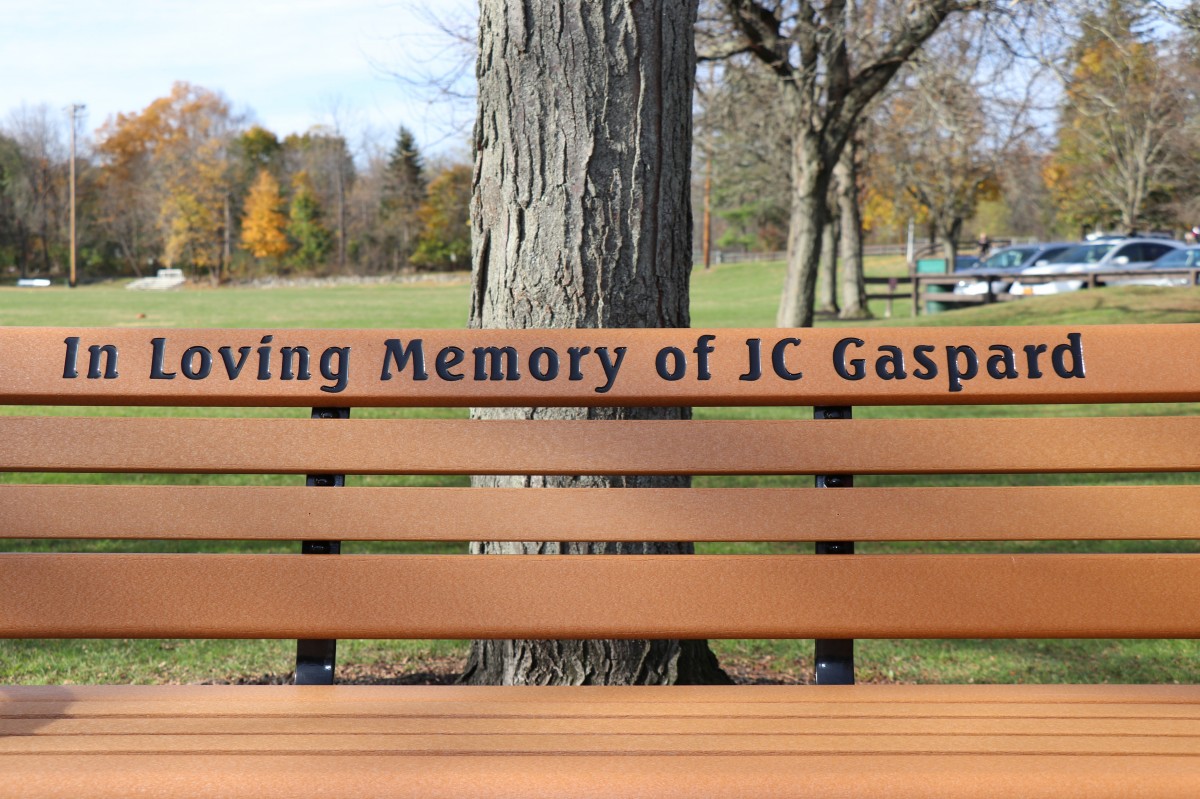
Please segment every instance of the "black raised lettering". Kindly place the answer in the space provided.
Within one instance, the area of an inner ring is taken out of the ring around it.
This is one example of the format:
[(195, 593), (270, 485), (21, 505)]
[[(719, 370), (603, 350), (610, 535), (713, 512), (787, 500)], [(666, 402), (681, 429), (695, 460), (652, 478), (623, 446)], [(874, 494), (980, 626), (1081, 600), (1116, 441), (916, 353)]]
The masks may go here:
[(793, 372), (788, 368), (786, 360), (786, 348), (790, 346), (798, 346), (802, 343), (800, 338), (787, 337), (778, 341), (772, 348), (772, 368), (776, 375), (782, 379), (789, 381), (801, 380), (804, 374), (798, 370)]
[(846, 361), (846, 352), (849, 347), (861, 348), (866, 343), (861, 339), (851, 337), (840, 340), (834, 348), (833, 363), (836, 373), (844, 379), (856, 381), (864, 378), (866, 373), (864, 360), (860, 358)]
[(1026, 355), (1028, 377), (1032, 379), (1037, 379), (1042, 377), (1043, 373), (1038, 362), (1039, 356), (1047, 351), (1048, 346), (1043, 343), (1038, 345), (1025, 345), (1023, 349)]
[(610, 391), (616, 379), (626, 353), (627, 347), (616, 347), (614, 351), (616, 355), (615, 363), (611, 360), (607, 347), (597, 347), (595, 353), (600, 360), (605, 373), (606, 381), (605, 385), (595, 389), (596, 393), (606, 393)]
[(914, 358), (921, 368), (913, 371), (913, 376), (922, 380), (930, 380), (935, 378), (939, 373), (939, 368), (935, 361), (928, 355), (935, 351), (936, 347), (932, 345), (919, 345), (914, 348)]
[(77, 365), (78, 361), (79, 337), (69, 337), (64, 340), (66, 347), (63, 378), (68, 379), (73, 379), (78, 377)]
[(247, 360), (252, 349), (250, 346), (246, 346), (240, 347), (237, 351), (240, 357), (235, 361), (233, 355), (233, 349), (229, 346), (223, 346), (218, 349), (219, 356), (220, 355), (229, 379), (234, 380), (239, 376)]
[[(271, 347), (267, 346), (261, 346), (256, 350), (259, 358), (257, 380), (263, 381), (271, 379), (270, 366)], [(273, 336), (267, 335), (260, 340), (260, 344), (266, 345), (273, 341)]]
[(169, 380), (176, 378), (176, 372), (165, 372), (165, 349), (166, 339), (161, 337), (152, 339), (152, 362), (150, 379), (162, 379)]
[(280, 380), (287, 380), (297, 379), (293, 361), (299, 361), (298, 380), (311, 380), (309, 352), (308, 347), (300, 346), (298, 347), (281, 347), (281, 367)]
[(90, 357), (87, 378), (92, 379), (98, 379), (102, 377), (101, 362), (101, 356), (104, 355), (103, 374), (103, 379), (116, 379), (118, 375), (117, 367), (118, 351), (116, 345), (109, 344), (105, 345), (91, 345), (88, 349)]
[(581, 368), (581, 362), (583, 357), (591, 352), (591, 347), (584, 346), (584, 347), (568, 347), (569, 361), (569, 380), (574, 381), (579, 381), (583, 379), (583, 374)]
[(426, 370), (422, 339), (413, 339), (406, 348), (399, 339), (389, 339), (385, 342), (385, 355), (380, 379), (384, 381), (391, 380), (393, 376), (389, 368), (389, 361), (394, 362), (397, 372), (403, 372), (411, 358), (413, 362), (413, 372), (412, 381), (424, 381), (429, 378)]
[(435, 371), (442, 380), (453, 382), (464, 379), (464, 375), (450, 371), (452, 367), (459, 365), (464, 360), (465, 352), (460, 347), (452, 346), (441, 349), (435, 359)]
[[(967, 345), (946, 347), (948, 379), (950, 392), (959, 392), (963, 390), (962, 381), (972, 379), (977, 376), (979, 363), (977, 355), (973, 348)], [(960, 368), (959, 358), (966, 358), (965, 368)]]
[(880, 353), (885, 353), (876, 360), (875, 367), (876, 374), (882, 379), (886, 380), (905, 379), (907, 375), (903, 350), (898, 347), (890, 345), (882, 345), (877, 348)]
[[(1082, 342), (1080, 333), (1069, 333), (1067, 337), (1069, 343), (1057, 345), (1052, 352), (1052, 365), (1057, 375), (1065, 379), (1074, 378), (1082, 378), (1086, 377)], [(1071, 357), (1071, 366), (1067, 365), (1067, 356)]]
[(473, 349), (474, 361), (474, 377), (476, 381), (490, 380), (494, 381), (505, 380), (512, 381), (519, 380), (520, 376), (518, 369), (518, 353), (514, 347), (477, 347)]
[[(349, 362), (351, 347), (330, 347), (323, 352), (320, 359), (320, 370), (323, 378), (335, 382), (331, 385), (321, 386), (319, 390), (329, 393), (340, 393), (348, 386)], [(336, 368), (334, 363), (336, 358)]]
[(987, 363), (988, 374), (994, 379), (1015, 379), (1019, 377), (1015, 360), (1015, 354), (1011, 347), (1004, 345), (991, 345), (988, 351), (999, 353), (989, 357)]
[[(686, 375), (687, 367), (686, 357), (682, 350), (676, 347), (669, 346), (661, 349), (656, 356), (656, 370), (660, 378), (669, 381), (678, 381)], [(672, 363), (668, 364), (669, 359)]]
[(704, 381), (711, 380), (711, 373), (709, 367), (709, 356), (714, 350), (710, 343), (716, 339), (715, 335), (706, 334), (699, 337), (697, 341), (697, 345), (693, 351), (697, 356), (697, 380)]
[[(192, 346), (185, 351), (181, 360), (181, 370), (185, 377), (192, 380), (206, 379), (211, 372), (212, 364), (212, 356), (210, 351), (202, 346)], [(199, 360), (199, 368), (195, 367), (197, 356)]]
[[(536, 380), (545, 382), (556, 379), (559, 373), (559, 358), (557, 353), (554, 349), (547, 347), (539, 347), (532, 352), (529, 358), (529, 370), (532, 377)], [(539, 362), (545, 360), (545, 367)]]
[(751, 338), (746, 340), (748, 352), (748, 367), (747, 372), (739, 377), (739, 381), (756, 381), (760, 379), (762, 374), (761, 367), (761, 339), (755, 338)]

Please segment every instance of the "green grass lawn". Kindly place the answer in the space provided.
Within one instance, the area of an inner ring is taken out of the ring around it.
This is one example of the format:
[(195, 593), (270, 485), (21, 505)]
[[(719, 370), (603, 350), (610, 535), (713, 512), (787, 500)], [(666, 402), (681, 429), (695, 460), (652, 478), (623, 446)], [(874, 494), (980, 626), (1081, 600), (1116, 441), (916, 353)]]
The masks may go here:
[[(456, 282), (314, 288), (199, 288), (170, 293), (128, 292), (119, 284), (31, 290), (0, 287), (0, 325), (92, 326), (453, 328), (465, 324), (469, 288), (465, 278)], [(1200, 682), (1200, 646), (1191, 641), (863, 641), (858, 644), (859, 675), (864, 681), (975, 682)], [(288, 672), (295, 644), (285, 641), (12, 641), (0, 643), (0, 683), (50, 683), (195, 681), (277, 675)], [(1125, 287), (1044, 297), (911, 319), (909, 301), (896, 301), (893, 318), (855, 325), (983, 325), (1195, 322), (1200, 319), (1200, 289)], [(784, 268), (781, 263), (719, 265), (692, 275), (692, 325), (699, 327), (763, 327), (772, 325)], [(1047, 476), (1029, 475), (999, 480), (985, 476), (859, 478), (858, 485), (942, 485), (1192, 481), (1193, 475)], [(462, 654), (462, 642), (340, 642), (338, 662), (351, 666)], [(1008, 545), (987, 542), (966, 544), (884, 545), (860, 546), (859, 552), (928, 551), (1116, 551), (1155, 548), (1145, 542), (1128, 546), (1118, 542)], [(789, 671), (811, 662), (811, 642), (773, 641), (713, 642), (719, 655), (757, 661)], [(153, 542), (9, 542), (9, 550), (165, 551), (169, 545)], [(858, 416), (1033, 415), (1037, 408), (860, 408)], [(715, 409), (697, 409), (697, 418), (750, 417), (804, 418), (810, 409)], [(1054, 412), (1072, 414), (1178, 413), (1195, 410), (1178, 406), (1062, 407)], [(288, 545), (212, 542), (186, 546), (207, 551), (291, 551)], [(52, 480), (74, 482), (125, 479), (88, 475), (0, 475), (0, 481)], [(437, 478), (351, 477), (359, 485), (448, 484)], [(808, 550), (804, 547), (700, 545), (702, 552)], [(217, 477), (222, 483), (294, 484), (294, 476)], [(212, 482), (212, 477), (144, 475), (127, 479), (159, 483)], [(414, 551), (411, 544), (351, 544), (344, 551)], [(810, 476), (758, 479), (757, 484), (810, 487)], [(873, 275), (898, 274), (895, 259), (872, 259), (867, 266)], [(697, 478), (697, 486), (746, 485), (740, 478)], [(1197, 551), (1193, 542), (1163, 542), (1157, 551)], [(402, 411), (409, 415), (459, 415), (452, 411)], [(881, 317), (885, 303), (876, 300), (871, 307)], [(66, 408), (60, 413), (111, 412)], [(355, 411), (360, 417), (394, 412)], [(210, 409), (191, 413), (210, 415), (229, 411)], [(0, 408), (0, 413), (22, 413), (21, 408)], [(121, 413), (159, 412), (120, 408)]]

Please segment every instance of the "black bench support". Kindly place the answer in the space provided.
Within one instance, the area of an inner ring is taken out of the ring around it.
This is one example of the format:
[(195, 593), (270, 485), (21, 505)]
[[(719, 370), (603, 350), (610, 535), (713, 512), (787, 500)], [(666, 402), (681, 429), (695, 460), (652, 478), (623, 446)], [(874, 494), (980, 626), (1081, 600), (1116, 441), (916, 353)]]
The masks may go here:
[[(295, 685), (333, 685), (336, 654), (336, 639), (299, 639), (297, 643), (297, 658), (295, 672)], [(340, 541), (306, 541), (302, 542), (301, 552), (305, 555), (335, 555), (340, 553)], [(313, 474), (307, 476), (306, 485), (310, 487), (343, 487), (345, 483), (345, 474)], [(333, 408), (313, 408), (312, 419), (349, 419), (350, 408)]]
[[(815, 682), (820, 685), (854, 685), (854, 639), (816, 639), (815, 644)], [(852, 419), (852, 408), (848, 406), (815, 406), (814, 418), (818, 420)], [(816, 488), (853, 488), (853, 475), (816, 475)], [(830, 554), (854, 554), (854, 541), (842, 542), (817, 542), (815, 551), (817, 555)]]

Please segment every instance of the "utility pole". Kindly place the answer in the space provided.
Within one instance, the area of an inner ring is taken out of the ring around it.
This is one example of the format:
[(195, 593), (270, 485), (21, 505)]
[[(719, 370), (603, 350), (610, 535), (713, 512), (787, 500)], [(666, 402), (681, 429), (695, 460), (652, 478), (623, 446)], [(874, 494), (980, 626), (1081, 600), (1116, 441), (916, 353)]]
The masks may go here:
[(704, 270), (711, 269), (711, 235), (712, 231), (711, 208), (712, 166), (712, 157), (711, 146), (706, 149), (705, 162), (705, 173), (703, 197), (702, 242), (703, 262)]
[(76, 121), (77, 113), (87, 107), (83, 104), (73, 103), (68, 107), (71, 122), (70, 139), (70, 153), (69, 168), (70, 172), (69, 187), (70, 219), (69, 230), (70, 244), (70, 260), (68, 285), (72, 288), (77, 286), (76, 252), (76, 174), (75, 166), (76, 148)]
[[(705, 124), (704, 131), (705, 175), (703, 193), (702, 242), (703, 265), (705, 270), (709, 270), (711, 266), (711, 237), (712, 231), (711, 202), (713, 159), (713, 135), (710, 127)], [(715, 63), (710, 60), (708, 72), (708, 85), (704, 88), (709, 92), (713, 92), (715, 88)]]

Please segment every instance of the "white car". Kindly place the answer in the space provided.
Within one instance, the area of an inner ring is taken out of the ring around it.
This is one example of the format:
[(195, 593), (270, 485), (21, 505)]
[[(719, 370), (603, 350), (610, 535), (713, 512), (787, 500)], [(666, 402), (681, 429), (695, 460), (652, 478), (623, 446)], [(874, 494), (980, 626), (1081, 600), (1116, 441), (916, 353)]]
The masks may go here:
[[(1078, 245), (1065, 251), (1048, 261), (1020, 271), (1021, 276), (1048, 275), (1075, 275), (1106, 271), (1118, 271), (1144, 269), (1168, 252), (1184, 246), (1179, 242), (1157, 238), (1128, 238), (1114, 241), (1100, 241)], [(1011, 294), (1030, 296), (1035, 295), (1046, 295), (1078, 290), (1085, 284), (1083, 280), (1064, 280), (1044, 283), (1022, 282), (1019, 278), (1010, 289)]]

